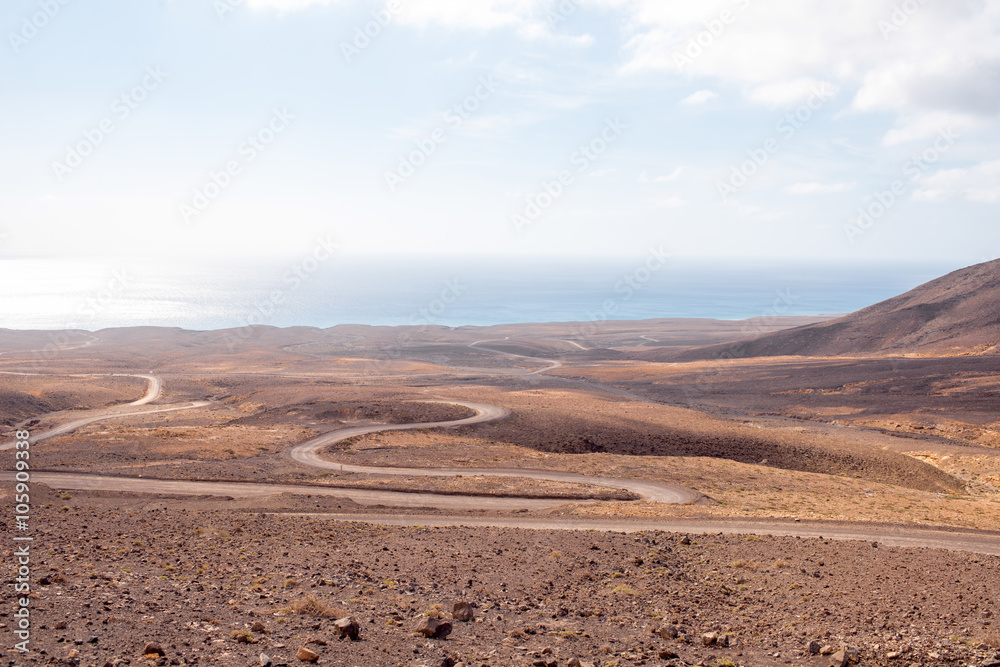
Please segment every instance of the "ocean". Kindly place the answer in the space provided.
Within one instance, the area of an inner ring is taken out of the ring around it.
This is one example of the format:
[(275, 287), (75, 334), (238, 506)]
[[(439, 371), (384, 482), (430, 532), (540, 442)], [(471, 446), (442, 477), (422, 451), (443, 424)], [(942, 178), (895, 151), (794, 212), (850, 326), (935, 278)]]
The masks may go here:
[(0, 327), (16, 329), (96, 329), (149, 325), (204, 330), (252, 325), (329, 327), (337, 324), (462, 326), (512, 323), (676, 318), (741, 319), (758, 316), (848, 313), (901, 293), (955, 269), (959, 265), (904, 263), (739, 262), (663, 258), (654, 254), (630, 259), (506, 261), (498, 259), (413, 258), (345, 258), (220, 262), (187, 262), (17, 258), (0, 260)]

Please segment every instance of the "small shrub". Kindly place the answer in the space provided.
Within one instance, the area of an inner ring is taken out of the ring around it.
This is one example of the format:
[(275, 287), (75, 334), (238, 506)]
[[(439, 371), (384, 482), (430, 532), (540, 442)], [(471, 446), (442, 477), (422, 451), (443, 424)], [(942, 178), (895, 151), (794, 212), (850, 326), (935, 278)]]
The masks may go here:
[(308, 596), (294, 602), (288, 607), (282, 609), (281, 612), (287, 614), (294, 614), (318, 618), (338, 618), (346, 615), (341, 610), (330, 606), (313, 596)]
[(230, 635), (232, 639), (238, 643), (255, 643), (253, 640), (252, 633), (248, 630), (236, 630), (232, 631)]

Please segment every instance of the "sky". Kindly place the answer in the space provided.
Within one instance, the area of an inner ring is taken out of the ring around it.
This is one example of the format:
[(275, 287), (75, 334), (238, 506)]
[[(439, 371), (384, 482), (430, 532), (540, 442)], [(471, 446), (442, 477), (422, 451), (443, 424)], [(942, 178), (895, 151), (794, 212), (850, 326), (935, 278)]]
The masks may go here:
[(1000, 1), (910, 0), (730, 0), (690, 3), (644, 0), (5, 0), (0, 16), (0, 257), (128, 256), (195, 259), (300, 255), (325, 242), (357, 256), (635, 256), (660, 247), (679, 257), (852, 261), (929, 260), (972, 264), (1000, 254), (1000, 132)]

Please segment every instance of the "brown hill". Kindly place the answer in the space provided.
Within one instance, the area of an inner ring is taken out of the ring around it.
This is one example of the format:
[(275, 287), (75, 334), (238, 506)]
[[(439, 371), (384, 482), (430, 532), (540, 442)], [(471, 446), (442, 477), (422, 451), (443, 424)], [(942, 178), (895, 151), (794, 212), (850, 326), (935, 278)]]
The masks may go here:
[(781, 331), (750, 339), (689, 350), (675, 356), (676, 360), (761, 357), (795, 355), (812, 356), (911, 354), (955, 355), (960, 354), (995, 354), (1000, 352), (1000, 259), (959, 270), (920, 286), (906, 293), (835, 320)]

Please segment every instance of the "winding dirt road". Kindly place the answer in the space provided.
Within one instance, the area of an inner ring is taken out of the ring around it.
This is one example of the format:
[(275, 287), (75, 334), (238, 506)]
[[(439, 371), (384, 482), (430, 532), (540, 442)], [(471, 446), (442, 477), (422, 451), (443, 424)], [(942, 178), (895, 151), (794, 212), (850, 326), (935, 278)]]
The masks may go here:
[[(492, 526), (544, 530), (593, 530), (611, 532), (662, 531), (700, 533), (762, 534), (801, 537), (821, 537), (837, 540), (864, 540), (892, 546), (932, 548), (1000, 555), (1000, 533), (836, 523), (769, 520), (641, 519), (590, 519), (551, 517), (484, 517), (427, 515), (295, 513), (291, 515), (394, 525), (453, 526)], [(62, 489), (243, 498), (260, 498), (282, 493), (347, 498), (359, 504), (467, 512), (471, 510), (490, 511), (545, 510), (568, 503), (559, 499), (533, 499), (399, 492), (300, 485), (153, 479), (39, 471), (32, 473), (32, 480)], [(438, 401), (468, 407), (477, 414), (457, 421), (354, 427), (330, 432), (296, 446), (288, 453), (294, 461), (317, 467), (367, 473), (420, 476), (468, 475), (515, 476), (625, 488), (650, 501), (668, 503), (690, 502), (698, 497), (698, 493), (684, 488), (635, 480), (592, 477), (570, 473), (513, 469), (421, 468), (384, 468), (343, 464), (319, 457), (322, 450), (345, 439), (382, 431), (462, 426), (499, 419), (509, 414), (505, 408), (485, 404), (450, 401)], [(144, 396), (136, 401), (78, 419), (31, 436), (35, 443), (105, 419), (190, 409), (211, 404), (207, 400), (140, 411), (126, 411), (122, 408), (144, 405), (159, 397), (163, 383), (153, 375), (141, 375), (150, 383)], [(0, 472), (0, 480), (12, 481), (14, 472)], [(13, 441), (0, 445), (0, 450), (13, 448)]]
[(497, 342), (505, 342), (501, 339), (480, 340), (469, 344), (468, 347), (483, 349), (498, 355), (513, 358), (523, 359), (546, 363), (545, 367), (531, 371), (525, 371), (524, 375), (537, 375), (559, 368), (563, 366), (562, 362), (557, 360), (532, 357), (525, 355), (507, 352), (488, 347), (483, 346), (484, 343)]
[[(476, 412), (475, 416), (448, 422), (420, 423), (396, 425), (377, 425), (346, 428), (325, 434), (296, 446), (288, 454), (297, 462), (316, 467), (363, 474), (418, 476), (467, 476), (515, 477), (539, 480), (584, 484), (626, 490), (636, 494), (646, 501), (675, 504), (694, 502), (702, 496), (698, 493), (683, 487), (631, 479), (597, 477), (568, 472), (509, 468), (409, 468), (362, 466), (322, 458), (320, 454), (324, 449), (347, 439), (384, 431), (450, 427), (486, 422), (506, 417), (509, 412), (506, 408), (485, 404), (456, 401), (429, 401), (466, 407)], [(477, 502), (475, 509), (496, 509), (494, 502), (496, 498), (488, 496), (467, 496)], [(548, 506), (563, 504), (564, 500)]]
[[(65, 423), (45, 431), (32, 433), (30, 442), (35, 443), (59, 436), (95, 422), (111, 419), (192, 409), (210, 405), (210, 401), (197, 401), (175, 405), (170, 405), (138, 411), (124, 411), (122, 408), (145, 405), (159, 398), (162, 390), (162, 380), (156, 376), (141, 374), (111, 374), (116, 376), (140, 377), (146, 379), (148, 383), (147, 390), (143, 397), (133, 402), (94, 413)], [(0, 444), (0, 451), (8, 450), (14, 447), (16, 443), (15, 438)]]

